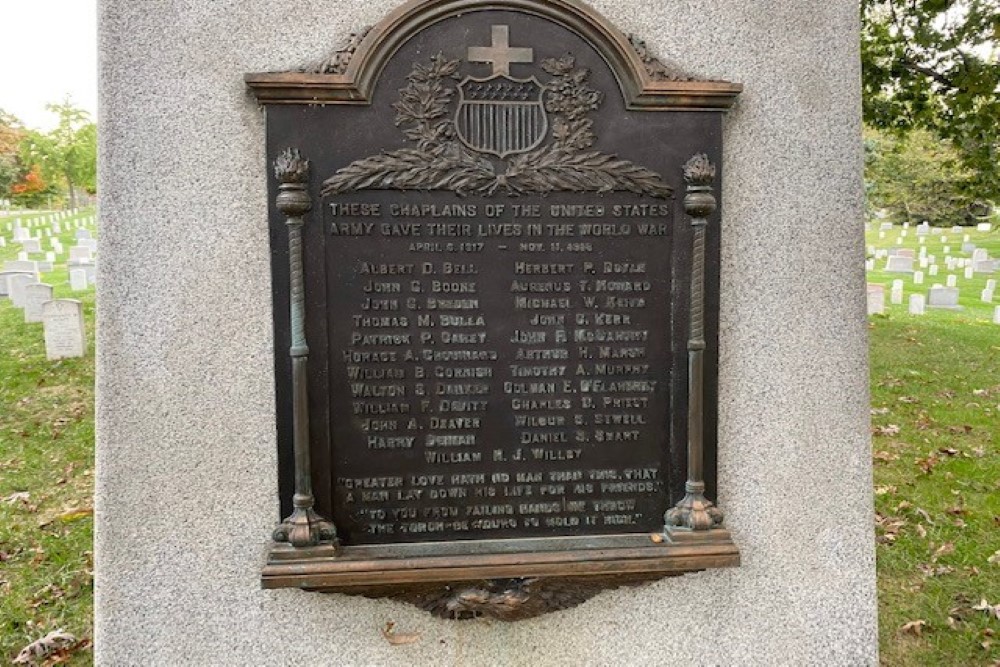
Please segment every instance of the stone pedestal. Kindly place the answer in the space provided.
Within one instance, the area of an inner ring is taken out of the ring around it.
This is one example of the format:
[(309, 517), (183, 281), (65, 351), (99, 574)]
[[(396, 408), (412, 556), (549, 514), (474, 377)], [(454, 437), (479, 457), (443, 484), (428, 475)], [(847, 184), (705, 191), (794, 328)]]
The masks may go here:
[[(745, 92), (725, 121), (726, 149), (723, 183), (719, 479), (728, 523), (744, 557), (742, 567), (679, 577), (636, 589), (605, 593), (578, 608), (515, 624), (446, 622), (395, 602), (260, 589), (260, 569), (279, 511), (275, 436), (274, 367), (263, 118), (244, 86), (243, 73), (288, 68), (324, 57), (351, 32), (376, 22), (395, 7), (393, 0), (212, 3), (152, 1), (101, 0), (101, 238), (97, 429), (96, 664), (413, 665), (466, 664), (545, 665), (598, 664), (877, 664), (876, 607), (863, 266), (856, 259), (864, 244), (857, 4), (720, 1), (701, 5), (595, 0), (592, 5), (625, 32), (640, 33), (662, 58), (703, 77), (742, 81)], [(421, 634), (418, 642), (394, 647), (380, 632), (391, 621), (400, 632)]]

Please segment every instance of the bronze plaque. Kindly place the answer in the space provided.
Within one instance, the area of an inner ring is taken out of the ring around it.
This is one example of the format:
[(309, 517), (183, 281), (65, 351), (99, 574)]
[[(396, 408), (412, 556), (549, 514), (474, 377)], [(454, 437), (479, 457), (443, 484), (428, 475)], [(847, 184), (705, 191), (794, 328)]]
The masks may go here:
[[(714, 496), (719, 240), (715, 204), (720, 180), (722, 114), (740, 88), (731, 84), (691, 81), (650, 56), (640, 41), (623, 37), (578, 2), (527, 0), (506, 3), (437, 0), (404, 6), (378, 27), (304, 72), (247, 76), (267, 111), (267, 154), (277, 173), (271, 189), (278, 425), (284, 522), (277, 532), (273, 562), (324, 562), (311, 583), (274, 574), (270, 584), (336, 590), (338, 563), (378, 563), (381, 572), (406, 559), (458, 558), (444, 567), (484, 568), (483, 575), (504, 572), (493, 556), (568, 552), (576, 562), (588, 548), (621, 549), (661, 566), (622, 567), (619, 574), (679, 571), (735, 562), (735, 550), (702, 566), (664, 567), (673, 547), (727, 543), (719, 514), (707, 499)], [(343, 587), (402, 583), (406, 575), (390, 580), (343, 578)], [(553, 576), (585, 575), (597, 570), (572, 566)], [(507, 590), (490, 579), (486, 597)]]

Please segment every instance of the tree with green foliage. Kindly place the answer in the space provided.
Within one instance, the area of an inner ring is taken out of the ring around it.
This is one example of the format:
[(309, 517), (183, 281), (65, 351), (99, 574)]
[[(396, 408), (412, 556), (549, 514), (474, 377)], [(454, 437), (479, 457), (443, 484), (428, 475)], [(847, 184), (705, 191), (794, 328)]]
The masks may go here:
[(77, 208), (76, 193), (78, 187), (92, 193), (96, 191), (97, 129), (86, 111), (73, 106), (68, 100), (60, 104), (50, 104), (45, 107), (59, 116), (59, 123), (55, 129), (47, 133), (33, 131), (29, 132), (23, 143), (21, 157), (26, 164), (39, 165), (46, 180), (64, 182), (67, 189), (71, 208)]
[(915, 129), (903, 136), (888, 132), (865, 128), (865, 178), (868, 206), (871, 212), (884, 211), (892, 222), (917, 222), (928, 221), (937, 226), (952, 226), (958, 224), (970, 224), (974, 221), (969, 214), (975, 200), (969, 189), (974, 174), (963, 165), (958, 152), (950, 143), (943, 141), (926, 129)]
[(969, 185), (980, 199), (1000, 200), (1000, 62), (997, 55), (1000, 38), (1000, 1), (991, 0), (861, 0), (863, 24), (862, 47), (865, 119), (868, 125), (901, 133), (916, 128), (924, 128), (954, 144), (963, 165), (971, 171)]

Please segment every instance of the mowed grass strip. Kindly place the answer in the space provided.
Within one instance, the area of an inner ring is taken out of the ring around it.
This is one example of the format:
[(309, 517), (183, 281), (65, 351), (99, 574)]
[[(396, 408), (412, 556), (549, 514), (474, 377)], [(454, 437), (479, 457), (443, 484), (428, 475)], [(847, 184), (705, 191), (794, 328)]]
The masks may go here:
[[(86, 649), (92, 636), (92, 550), (94, 331), (95, 290), (71, 293), (64, 261), (41, 279), (54, 287), (54, 298), (73, 298), (83, 302), (89, 351), (85, 358), (47, 362), (41, 324), (24, 324), (22, 310), (14, 308), (8, 299), (0, 299), (0, 660), (9, 664), (23, 647), (54, 630), (63, 629), (82, 642), (64, 664), (84, 665), (92, 663), (92, 653)], [(0, 249), (0, 262), (16, 259), (20, 246), (11, 242), (4, 226), (9, 245)], [(74, 244), (74, 231), (63, 222), (63, 233), (58, 235), (67, 249)], [(43, 236), (43, 247), (50, 248), (48, 238)], [(0, 218), (1, 226), (11, 218)]]
[(964, 313), (934, 311), (921, 318), (892, 312), (889, 316), (872, 318), (871, 333), (873, 451), (876, 489), (878, 574), (882, 663), (889, 666), (914, 665), (952, 666), (997, 665), (1000, 660), (1000, 507), (1000, 327), (984, 321), (974, 308)]

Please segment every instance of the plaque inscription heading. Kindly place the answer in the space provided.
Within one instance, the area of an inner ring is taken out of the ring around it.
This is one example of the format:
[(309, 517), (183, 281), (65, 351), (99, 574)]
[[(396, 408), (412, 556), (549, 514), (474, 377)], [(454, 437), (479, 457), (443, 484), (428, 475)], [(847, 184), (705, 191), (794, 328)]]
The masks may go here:
[(248, 83), (267, 107), (268, 151), (276, 166), (272, 208), (278, 427), (285, 515), (264, 571), (263, 585), (397, 597), (449, 618), (493, 617), (513, 621), (581, 603), (604, 588), (639, 583), (682, 572), (739, 564), (739, 556), (713, 503), (718, 309), (717, 167), (721, 154), (721, 112), (734, 100), (740, 86), (675, 76), (636, 39), (624, 37), (582, 4), (571, 0), (437, 1), (409, 3), (308, 72), (246, 75)]

